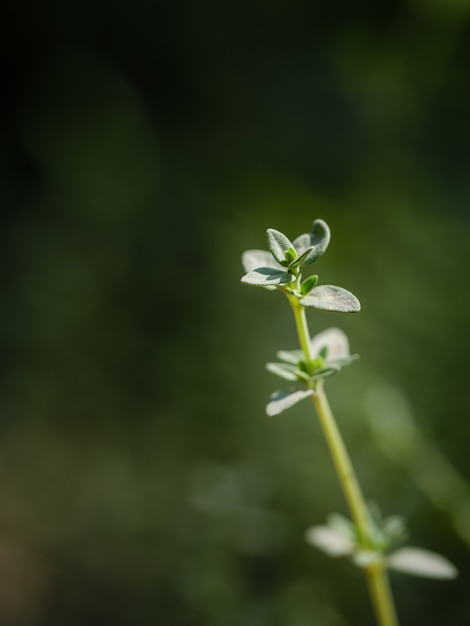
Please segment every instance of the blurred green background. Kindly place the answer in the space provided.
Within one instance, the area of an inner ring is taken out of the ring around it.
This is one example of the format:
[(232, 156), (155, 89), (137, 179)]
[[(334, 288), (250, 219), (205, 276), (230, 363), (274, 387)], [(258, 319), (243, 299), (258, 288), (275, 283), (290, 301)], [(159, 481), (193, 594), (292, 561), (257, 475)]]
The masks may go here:
[(358, 295), (364, 308), (359, 315), (312, 314), (309, 319), (313, 333), (336, 324), (345, 330), (361, 360), (328, 382), (327, 389), (367, 496), (379, 503), (384, 515), (403, 514), (409, 521), (410, 543), (446, 554), (462, 571), (456, 582), (438, 582), (392, 574), (402, 624), (470, 624), (470, 565), (468, 366), (470, 144), (470, 4), (465, 0), (420, 0), (317, 3), (303, 0), (247, 2), (46, 1), (8, 5), (2, 18), (1, 253), (0, 328), (0, 624), (7, 626), (145, 625), (198, 626), (366, 626), (374, 623), (362, 575), (349, 562), (334, 562), (304, 543), (305, 528), (346, 509), (316, 418), (305, 402), (276, 419), (264, 416), (265, 402), (279, 382), (263, 369), (278, 348), (296, 348), (295, 328), (283, 297), (240, 285), (242, 250), (263, 247), (265, 228), (274, 227), (294, 238), (320, 216), (330, 224), (333, 242), (315, 268), (322, 282), (341, 285)]

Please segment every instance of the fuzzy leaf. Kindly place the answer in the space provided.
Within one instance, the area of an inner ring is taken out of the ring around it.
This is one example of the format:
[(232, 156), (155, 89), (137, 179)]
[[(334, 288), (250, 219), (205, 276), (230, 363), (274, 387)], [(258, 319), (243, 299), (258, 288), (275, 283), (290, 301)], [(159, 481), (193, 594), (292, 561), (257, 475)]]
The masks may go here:
[(297, 381), (298, 379), (296, 373), (297, 369), (294, 365), (283, 363), (271, 363), (266, 363), (266, 369), (272, 373), (280, 377), (290, 381)]
[(289, 283), (295, 278), (292, 275), (279, 269), (276, 269), (268, 267), (259, 267), (254, 270), (247, 273), (241, 279), (242, 283), (258, 286), (274, 286)]
[(328, 517), (327, 522), (329, 527), (334, 530), (338, 532), (347, 538), (351, 541), (355, 541), (355, 527), (352, 521), (342, 515), (335, 513), (331, 513)]
[(311, 376), (310, 380), (315, 381), (325, 378), (334, 374), (338, 372), (340, 368), (330, 367), (328, 363), (328, 366), (325, 367), (318, 371), (312, 376)]
[(439, 579), (452, 579), (457, 577), (458, 571), (452, 563), (442, 555), (426, 550), (420, 548), (410, 547), (406, 547), (398, 550), (390, 555), (388, 559), (388, 564), (389, 568), (413, 575)]
[(285, 362), (290, 364), (297, 365), (303, 358), (303, 354), (302, 350), (298, 350), (286, 351), (282, 350), (277, 352), (276, 355), (279, 359)]
[(350, 356), (343, 359), (333, 360), (327, 360), (327, 365), (336, 369), (339, 370), (348, 365), (354, 362), (358, 359), (359, 359), (359, 355), (357, 354), (353, 354), (355, 355), (350, 355)]
[(322, 349), (326, 347), (327, 349), (327, 361), (336, 361), (348, 358), (350, 354), (349, 347), (349, 342), (345, 333), (340, 329), (336, 327), (331, 327), (311, 338), (311, 350), (314, 355), (319, 355)]
[(405, 522), (403, 518), (399, 516), (392, 516), (385, 519), (382, 524), (382, 529), (388, 543), (389, 547), (397, 544), (404, 541), (408, 535)]
[(291, 249), (295, 249), (291, 241), (282, 233), (274, 229), (268, 229), (266, 233), (267, 237), (267, 241), (269, 249), (277, 262), (283, 266), (287, 266), (288, 262), (286, 259), (286, 253)]
[(311, 240), (311, 233), (304, 233), (300, 235), (295, 239), (294, 238), (293, 244), (299, 256), (301, 256), (308, 248), (312, 247)]
[(330, 238), (330, 231), (328, 225), (322, 219), (318, 219), (313, 222), (311, 233), (306, 233), (301, 235), (294, 240), (294, 245), (300, 257), (307, 248), (312, 247), (313, 249), (303, 264), (311, 264), (317, 260), (326, 250), (328, 246)]
[(277, 391), (272, 394), (269, 402), (266, 408), (266, 412), (268, 416), (274, 416), (279, 414), (293, 406), (302, 400), (312, 395), (314, 391), (301, 389), (300, 390), (286, 391)]
[(242, 263), (243, 267), (247, 273), (252, 271), (260, 267), (269, 267), (280, 270), (279, 265), (268, 250), (249, 249), (242, 253)]
[(306, 532), (306, 541), (311, 545), (319, 549), (328, 555), (334, 557), (347, 556), (351, 555), (354, 549), (354, 543), (341, 532), (329, 526), (312, 526)]
[(356, 312), (360, 310), (360, 304), (358, 299), (350, 292), (340, 287), (329, 285), (323, 285), (318, 287), (314, 287), (312, 291), (306, 296), (300, 300), (300, 304), (306, 307), (325, 311), (344, 312)]

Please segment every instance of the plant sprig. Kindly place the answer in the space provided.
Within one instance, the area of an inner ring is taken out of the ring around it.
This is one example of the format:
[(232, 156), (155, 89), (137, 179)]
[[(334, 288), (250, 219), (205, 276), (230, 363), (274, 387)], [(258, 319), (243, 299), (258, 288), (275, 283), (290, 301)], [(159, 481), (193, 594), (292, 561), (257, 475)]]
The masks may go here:
[(327, 526), (314, 526), (307, 531), (307, 541), (330, 556), (348, 556), (358, 566), (364, 570), (378, 624), (382, 626), (397, 626), (398, 622), (386, 570), (394, 569), (416, 575), (444, 579), (454, 578), (458, 571), (445, 557), (420, 548), (408, 547), (395, 549), (396, 545), (404, 540), (407, 533), (400, 517), (382, 518), (375, 508), (367, 507), (345, 445), (324, 392), (324, 380), (356, 360), (358, 355), (350, 355), (348, 338), (340, 329), (333, 327), (310, 338), (305, 312), (306, 309), (347, 313), (359, 312), (361, 308), (358, 298), (346, 289), (333, 285), (318, 285), (319, 277), (315, 274), (304, 278), (302, 272), (305, 267), (313, 264), (326, 252), (330, 239), (330, 229), (324, 220), (318, 219), (313, 222), (311, 231), (300, 235), (292, 241), (283, 232), (268, 228), (266, 235), (269, 250), (249, 250), (243, 253), (242, 260), (246, 273), (241, 279), (242, 283), (285, 293), (293, 311), (300, 345), (300, 349), (277, 351), (277, 362), (270, 362), (266, 366), (269, 371), (291, 384), (288, 389), (275, 391), (271, 396), (266, 408), (267, 415), (273, 416), (281, 413), (308, 397), (312, 399), (332, 457), (352, 518), (352, 522), (337, 514), (330, 515)]
[(356, 296), (345, 289), (332, 285), (325, 285), (317, 286), (318, 276), (314, 275), (302, 280), (301, 267), (315, 263), (323, 255), (327, 248), (330, 240), (330, 230), (327, 223), (320, 219), (313, 221), (312, 232), (299, 235), (292, 243), (282, 232), (272, 229), (267, 229), (267, 240), (269, 251), (261, 250), (247, 250), (242, 257), (242, 262), (247, 273), (241, 279), (241, 283), (270, 288), (277, 288), (298, 301), (301, 306), (325, 311), (348, 312), (356, 312), (360, 310), (360, 303)]

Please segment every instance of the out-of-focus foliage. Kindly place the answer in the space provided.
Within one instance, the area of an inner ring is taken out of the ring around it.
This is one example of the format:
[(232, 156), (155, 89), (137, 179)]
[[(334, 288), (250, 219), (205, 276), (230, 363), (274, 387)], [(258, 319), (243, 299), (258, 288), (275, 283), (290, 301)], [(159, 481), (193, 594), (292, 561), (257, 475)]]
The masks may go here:
[[(328, 383), (332, 404), (347, 438), (365, 490), (386, 516), (401, 514), (407, 517), (413, 543), (447, 555), (459, 568), (461, 577), (452, 583), (412, 580), (395, 574), (392, 580), (403, 624), (467, 626), (470, 619), (468, 534), (455, 532), (456, 510), (468, 519), (467, 489), (458, 490), (458, 503), (445, 498), (447, 476), (469, 478), (468, 364), (469, 172), (469, 5), (464, 1), (357, 3), (269, 2), (47, 2), (9, 5), (2, 19), (3, 74), (0, 198), (2, 207), (0, 317), (0, 622), (6, 626), (144, 625), (199, 626), (339, 626), (374, 623), (361, 579), (350, 564), (333, 562), (305, 545), (303, 533), (333, 510), (346, 512), (315, 416), (302, 404), (276, 419), (263, 415), (273, 381), (262, 365), (279, 349), (297, 348), (291, 315), (280, 293), (275, 307), (270, 294), (240, 286), (242, 250), (263, 247), (268, 226), (292, 236), (307, 229), (314, 218), (325, 218), (333, 232), (327, 258), (317, 261), (323, 284), (346, 284), (361, 300), (363, 312), (348, 318), (312, 310), (309, 319), (313, 333), (339, 324), (362, 360)], [(411, 407), (419, 439), (438, 449), (456, 473), (437, 474), (421, 443), (402, 459), (386, 453), (369, 426), (371, 410), (390, 401), (389, 389)]]

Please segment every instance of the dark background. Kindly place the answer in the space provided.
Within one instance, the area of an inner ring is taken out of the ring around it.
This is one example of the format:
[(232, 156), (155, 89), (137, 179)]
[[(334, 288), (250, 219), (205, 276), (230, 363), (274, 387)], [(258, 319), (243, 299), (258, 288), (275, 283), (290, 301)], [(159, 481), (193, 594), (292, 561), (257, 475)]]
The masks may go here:
[(0, 286), (0, 623), (10, 626), (143, 625), (200, 626), (326, 626), (374, 624), (361, 572), (345, 561), (334, 562), (304, 543), (305, 528), (346, 509), (315, 416), (305, 402), (275, 420), (264, 416), (264, 404), (279, 382), (263, 369), (278, 348), (296, 348), (293, 320), (282, 296), (240, 285), (242, 250), (264, 246), (264, 229), (272, 226), (295, 238), (321, 216), (334, 233), (328, 252), (315, 266), (322, 282), (341, 285), (359, 295), (364, 310), (358, 315), (312, 314), (309, 319), (313, 333), (335, 324), (344, 328), (361, 360), (327, 383), (327, 389), (367, 496), (379, 503), (384, 515), (403, 514), (409, 522), (410, 543), (443, 553), (461, 569), (458, 581), (438, 582), (391, 574), (402, 624), (469, 624), (470, 534), (468, 386), (469, 148), (470, 5), (464, 0), (314, 3), (305, 1), (220, 2), (84, 1), (9, 4), (3, 11), (0, 29), (2, 58)]

